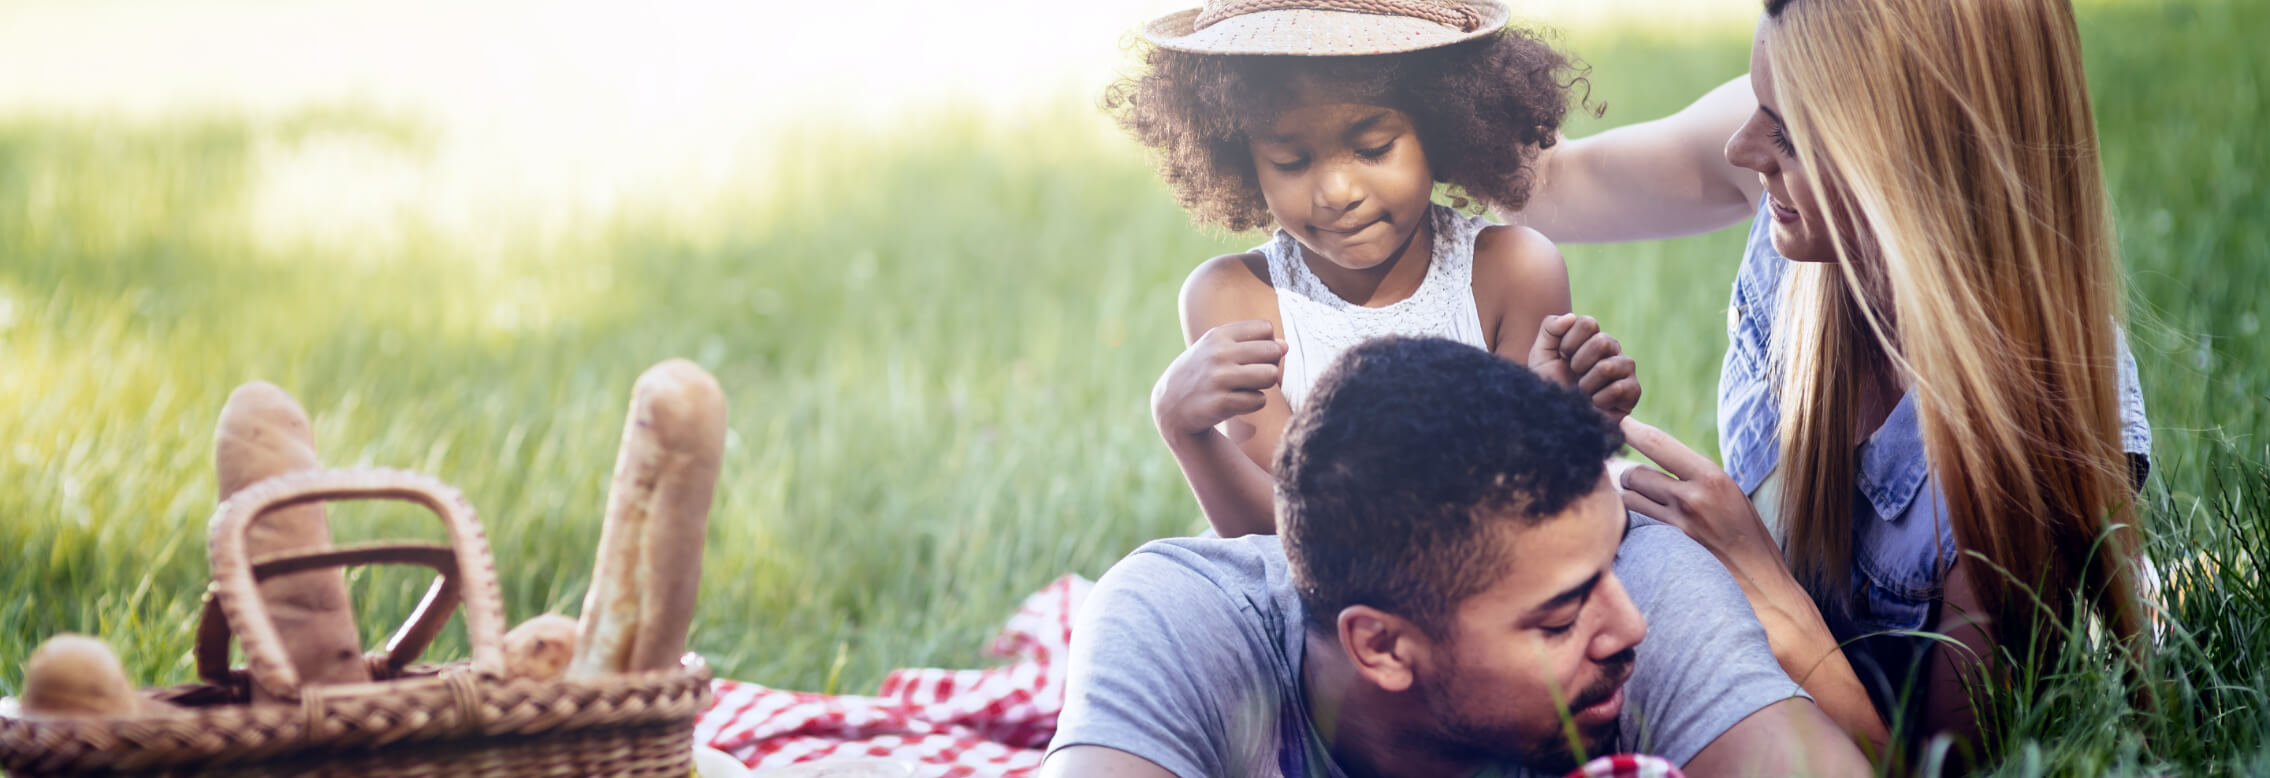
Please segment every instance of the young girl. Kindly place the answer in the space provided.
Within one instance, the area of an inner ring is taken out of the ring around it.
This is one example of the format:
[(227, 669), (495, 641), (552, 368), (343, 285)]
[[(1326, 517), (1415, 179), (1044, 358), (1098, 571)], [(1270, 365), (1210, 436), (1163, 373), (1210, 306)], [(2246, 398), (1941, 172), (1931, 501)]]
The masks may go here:
[(1491, 225), (1431, 199), (1439, 182), (1461, 208), (1470, 196), (1513, 211), (1523, 205), (1537, 150), (1553, 143), (1576, 77), (1569, 61), (1529, 32), (1506, 28), (1507, 8), (1492, 0), (1217, 0), (1148, 25), (1147, 73), (1114, 84), (1104, 100), (1123, 126), (1159, 153), (1161, 173), (1196, 220), (1238, 231), (1276, 224), (1275, 238), (1248, 253), (1217, 257), (1193, 270), (1181, 293), (1181, 320), (1189, 348), (1171, 364), (1152, 392), (1153, 415), (1214, 529), (1224, 536), (1274, 532), (1270, 463), (1292, 408), (1337, 355), (1362, 340), (1388, 334), (1444, 336), (1490, 350), (1591, 395), (1599, 408), (1621, 417), (1640, 396), (1632, 361), (1589, 317), (1572, 317), (1566, 269), (1557, 248), (1533, 229)]

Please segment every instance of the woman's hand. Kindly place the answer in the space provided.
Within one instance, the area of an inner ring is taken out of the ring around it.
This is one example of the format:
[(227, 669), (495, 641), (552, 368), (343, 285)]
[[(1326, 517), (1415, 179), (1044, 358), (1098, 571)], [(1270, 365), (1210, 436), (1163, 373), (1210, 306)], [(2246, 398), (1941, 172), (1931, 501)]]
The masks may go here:
[[(1661, 467), (1662, 471), (1641, 467), (1626, 471), (1623, 478), (1625, 504), (1630, 510), (1677, 527), (1720, 559), (1742, 587), (1765, 626), (1776, 653), (1788, 663), (1794, 650), (1825, 638), (1831, 647), (1835, 644), (1809, 595), (1795, 582), (1773, 537), (1746, 495), (1722, 468), (1661, 430), (1628, 417), (1621, 423), (1628, 445)], [(1797, 677), (1799, 668), (1787, 668)]]
[(1722, 561), (1740, 585), (1767, 634), (1768, 641), (1785, 672), (1811, 692), (1824, 710), (1849, 732), (1882, 744), (1888, 732), (1810, 595), (1794, 579), (1775, 540), (1746, 495), (1722, 468), (1657, 428), (1627, 417), (1621, 423), (1628, 445), (1663, 468), (1663, 472), (1637, 466), (1625, 472), (1623, 498), (1628, 509), (1678, 527)]
[(1758, 579), (1791, 578), (1779, 547), (1750, 501), (1728, 473), (1711, 460), (1693, 451), (1665, 432), (1628, 416), (1621, 424), (1628, 445), (1664, 469), (1633, 468), (1624, 475), (1625, 499), (1628, 509), (1675, 526), (1719, 557), (1746, 587)]
[(1227, 323), (1208, 330), (1173, 361), (1154, 387), (1151, 404), (1156, 424), (1171, 442), (1178, 437), (1199, 435), (1232, 418), (1261, 410), (1267, 402), (1263, 391), (1277, 384), (1281, 377), (1280, 362), (1286, 352), (1286, 344), (1273, 339), (1273, 325), (1260, 319)]
[(1621, 421), (1635, 408), (1641, 393), (1634, 360), (1622, 353), (1619, 341), (1602, 331), (1594, 317), (1569, 314), (1547, 316), (1539, 325), (1538, 333), (1527, 360), (1527, 366), (1534, 372), (1558, 384), (1575, 388), (1592, 399), (1594, 405), (1613, 419)]

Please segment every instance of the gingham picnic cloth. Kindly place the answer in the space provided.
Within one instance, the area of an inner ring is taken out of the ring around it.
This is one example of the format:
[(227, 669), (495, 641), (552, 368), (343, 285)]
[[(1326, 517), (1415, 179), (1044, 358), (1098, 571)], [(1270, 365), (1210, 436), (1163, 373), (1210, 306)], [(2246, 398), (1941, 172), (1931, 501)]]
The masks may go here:
[(1567, 774), (1563, 778), (1684, 778), (1683, 772), (1666, 760), (1656, 756), (1633, 754), (1617, 754), (1594, 759)]
[(836, 696), (779, 690), (744, 682), (715, 680), (713, 702), (696, 723), (695, 740), (728, 753), (757, 769), (835, 758), (886, 758), (912, 764), (921, 778), (1028, 775), (1039, 767), (1064, 703), (1065, 664), (1074, 614), (1093, 584), (1082, 577), (1067, 574), (1025, 599), (988, 651), (1010, 663), (985, 670), (903, 669), (889, 673), (876, 696)]
[[(877, 696), (828, 695), (780, 690), (740, 681), (715, 680), (713, 703), (697, 720), (695, 739), (759, 769), (834, 759), (888, 759), (911, 765), (920, 778), (1029, 775), (1039, 768), (1064, 703), (1065, 664), (1074, 616), (1093, 584), (1077, 575), (1065, 575), (1026, 599), (988, 649), (991, 655), (1009, 660), (1009, 664), (985, 670), (903, 669), (888, 674)], [(1656, 757), (1622, 755), (1599, 758), (1568, 774), (1568, 778), (1684, 778), (1677, 768)]]

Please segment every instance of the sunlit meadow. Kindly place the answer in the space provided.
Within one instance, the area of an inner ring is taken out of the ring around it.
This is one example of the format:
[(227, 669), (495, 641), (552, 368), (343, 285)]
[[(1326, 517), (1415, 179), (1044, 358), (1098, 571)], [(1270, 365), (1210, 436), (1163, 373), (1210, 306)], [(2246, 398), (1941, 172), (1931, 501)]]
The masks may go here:
[[(0, 695), (15, 693), (30, 648), (57, 631), (94, 632), (118, 647), (139, 684), (190, 681), (189, 630), (206, 576), (203, 527), (214, 505), (211, 428), (230, 388), (254, 377), (279, 382), (309, 407), (326, 462), (419, 469), (457, 485), (479, 509), (499, 561), (510, 620), (580, 608), (630, 383), (646, 365), (685, 355), (718, 374), (732, 403), (731, 435), (709, 538), (694, 645), (727, 677), (798, 689), (866, 692), (895, 666), (976, 666), (988, 638), (1023, 596), (1065, 572), (1095, 576), (1144, 539), (1196, 531), (1203, 521), (1148, 421), (1147, 389), (1179, 347), (1173, 292), (1196, 261), (1258, 241), (1194, 228), (1095, 104), (1136, 23), (1186, 2), (697, 4), (342, 2), (158, 4), (104, 1), (0, 3), (0, 545), (19, 560), (0, 573)], [(2270, 601), (2254, 564), (2268, 548), (2270, 347), (2260, 333), (2270, 275), (2267, 6), (2254, 0), (2079, 2), (2129, 281), (2132, 329), (2158, 438), (2147, 512), (2178, 607), (2151, 674), (2136, 682), (2107, 673), (2087, 644), (1999, 695), (2005, 775), (2270, 772)], [(1741, 239), (1735, 230), (1676, 242), (1566, 247), (1578, 309), (1598, 315), (1640, 360), (1647, 390), (1640, 413), (1708, 450), (1725, 298)], [(1607, 111), (1575, 134), (1660, 115), (1743, 70), (1755, 4), (1729, 1), (1515, 2), (1593, 67), (1589, 99)], [(366, 636), (392, 629), (425, 587), (418, 575), (372, 570), (350, 576)], [(430, 519), (411, 510), (350, 504), (333, 512), (341, 539), (440, 538)], [(454, 631), (435, 654), (463, 653)], [(2130, 684), (2155, 691), (2140, 710)]]

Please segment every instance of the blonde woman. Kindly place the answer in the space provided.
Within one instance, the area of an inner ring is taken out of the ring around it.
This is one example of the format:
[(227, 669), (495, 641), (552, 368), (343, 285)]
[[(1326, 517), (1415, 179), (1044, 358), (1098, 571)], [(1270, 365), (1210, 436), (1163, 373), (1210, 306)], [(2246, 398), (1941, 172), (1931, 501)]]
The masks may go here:
[[(1710, 229), (1754, 211), (1750, 247), (1735, 285), (1719, 403), (1724, 469), (1644, 424), (1627, 424), (1629, 442), (1670, 474), (1638, 469), (1626, 478), (1628, 507), (1682, 527), (1732, 569), (1767, 628), (1778, 659), (1843, 727), (1880, 744), (1891, 741), (1887, 722), (1905, 721), (1908, 734), (1976, 733), (1968, 687), (2003, 654), (2029, 662), (2058, 646), (2062, 626), (2087, 613), (2125, 638), (2139, 633), (2132, 501), (2150, 436), (2120, 330), (2119, 275), (2074, 20), (2067, 0), (1767, 0), (1748, 75), (1670, 118), (1564, 144), (1548, 156), (1544, 183), (1517, 219), (1560, 241), (1658, 237)], [(1960, 648), (1888, 631), (1921, 629), (1955, 637)]]

